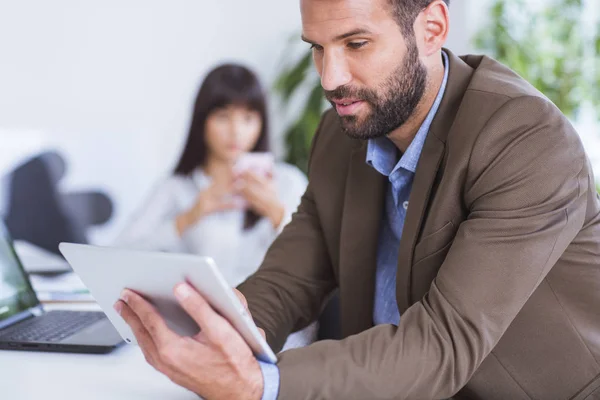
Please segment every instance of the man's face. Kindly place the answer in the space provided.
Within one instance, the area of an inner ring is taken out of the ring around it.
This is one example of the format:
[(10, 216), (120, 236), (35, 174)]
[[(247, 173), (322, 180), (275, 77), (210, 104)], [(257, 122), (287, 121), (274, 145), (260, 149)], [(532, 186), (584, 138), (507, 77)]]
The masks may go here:
[(392, 13), (388, 0), (301, 0), (303, 39), (313, 45), (313, 58), (327, 98), (337, 111), (344, 131), (353, 138), (370, 139), (385, 135), (402, 125), (412, 116), (424, 93), (427, 82), (427, 70), (420, 60), (414, 38), (404, 38), (399, 26)]

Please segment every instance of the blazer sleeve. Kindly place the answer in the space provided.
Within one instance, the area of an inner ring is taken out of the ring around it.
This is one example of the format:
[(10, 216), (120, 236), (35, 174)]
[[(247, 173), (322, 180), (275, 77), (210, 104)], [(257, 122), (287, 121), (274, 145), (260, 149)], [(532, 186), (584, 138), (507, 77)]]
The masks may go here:
[[(495, 346), (525, 303), (583, 226), (585, 215), (585, 193), (590, 189), (584, 151), (576, 134), (562, 115), (546, 100), (528, 97), (510, 100), (495, 113), (480, 133), (473, 148), (462, 195), (471, 213), (460, 226), (446, 259), (426, 296), (403, 313), (399, 325), (381, 325), (341, 341), (326, 341), (282, 353), (278, 364), (281, 376), (280, 399), (441, 399), (453, 396), (464, 386)], [(291, 297), (285, 292), (281, 314), (291, 313), (282, 309), (290, 307)], [(308, 300), (303, 300), (297, 307), (304, 307)], [(278, 252), (285, 252), (282, 241)], [(302, 259), (303, 265), (314, 260)], [(294, 233), (293, 229), (288, 232), (288, 238)], [(300, 219), (307, 218), (305, 210)], [(301, 232), (309, 232), (304, 225)]]
[[(237, 288), (247, 297), (250, 311), (257, 325), (265, 330), (268, 342), (275, 352), (279, 351), (290, 333), (304, 328), (318, 317), (324, 300), (331, 292), (336, 284), (315, 204), (310, 181), (310, 165), (309, 168), (309, 183), (291, 220), (270, 247), (259, 270)], [(326, 119), (324, 116), (313, 140), (311, 154), (315, 147)]]

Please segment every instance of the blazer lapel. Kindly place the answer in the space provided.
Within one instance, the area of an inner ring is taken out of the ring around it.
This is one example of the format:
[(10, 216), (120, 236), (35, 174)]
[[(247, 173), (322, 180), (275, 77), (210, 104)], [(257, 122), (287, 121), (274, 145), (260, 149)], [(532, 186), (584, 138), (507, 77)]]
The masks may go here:
[(400, 243), (396, 287), (396, 296), (401, 315), (411, 304), (411, 271), (413, 252), (422, 225), (434, 180), (443, 157), (445, 145), (434, 136), (428, 135), (423, 148), (414, 179), (411, 193), (409, 197), (409, 206), (404, 224), (402, 236)]
[(429, 205), (431, 192), (445, 152), (446, 140), (454, 122), (474, 70), (458, 57), (448, 50), (445, 50), (449, 57), (449, 76), (445, 93), (437, 113), (433, 121), (426, 139), (417, 167), (409, 200), (409, 206), (406, 217), (399, 249), (396, 294), (399, 309), (402, 314), (413, 302), (411, 290), (411, 272), (414, 249), (420, 234)]
[(382, 216), (386, 183), (386, 179), (372, 168), (366, 164), (366, 143), (361, 143), (352, 153), (347, 179), (340, 240), (340, 265), (344, 267), (340, 272), (340, 280), (345, 283), (340, 285), (342, 330), (343, 338), (363, 331), (373, 326), (373, 312), (375, 289), (375, 277), (379, 232)]

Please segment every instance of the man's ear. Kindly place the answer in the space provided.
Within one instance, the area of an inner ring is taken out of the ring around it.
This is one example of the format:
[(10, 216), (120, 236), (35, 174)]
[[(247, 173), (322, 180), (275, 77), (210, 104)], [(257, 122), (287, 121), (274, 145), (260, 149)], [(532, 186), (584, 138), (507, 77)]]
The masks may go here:
[(449, 33), (450, 17), (449, 10), (447, 4), (442, 0), (434, 0), (431, 4), (420, 13), (415, 22), (415, 32), (417, 40), (417, 44), (423, 57), (428, 57), (440, 51), (446, 42)]

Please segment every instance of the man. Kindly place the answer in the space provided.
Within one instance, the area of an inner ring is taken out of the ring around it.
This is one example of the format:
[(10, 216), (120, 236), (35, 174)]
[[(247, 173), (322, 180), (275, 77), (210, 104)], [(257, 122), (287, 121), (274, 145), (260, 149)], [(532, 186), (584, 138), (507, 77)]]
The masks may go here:
[(549, 101), (510, 70), (487, 57), (457, 57), (442, 48), (448, 33), (448, 0), (301, 0), (303, 39), (312, 44), (314, 59), (326, 95), (335, 108), (324, 115), (314, 140), (308, 186), (296, 215), (270, 250), (260, 270), (240, 286), (258, 326), (264, 327), (269, 344), (278, 351), (288, 333), (313, 322), (331, 291), (339, 287), (343, 340), (322, 342), (280, 354), (277, 366), (259, 366), (238, 334), (187, 284), (175, 288), (183, 307), (197, 320), (203, 332), (193, 339), (174, 336), (149, 305), (128, 290), (117, 307), (135, 331), (149, 362), (176, 382), (209, 399), (446, 399), (600, 399), (600, 315), (596, 307), (600, 299), (600, 203), (594, 189), (592, 171), (576, 133), (562, 114)]

